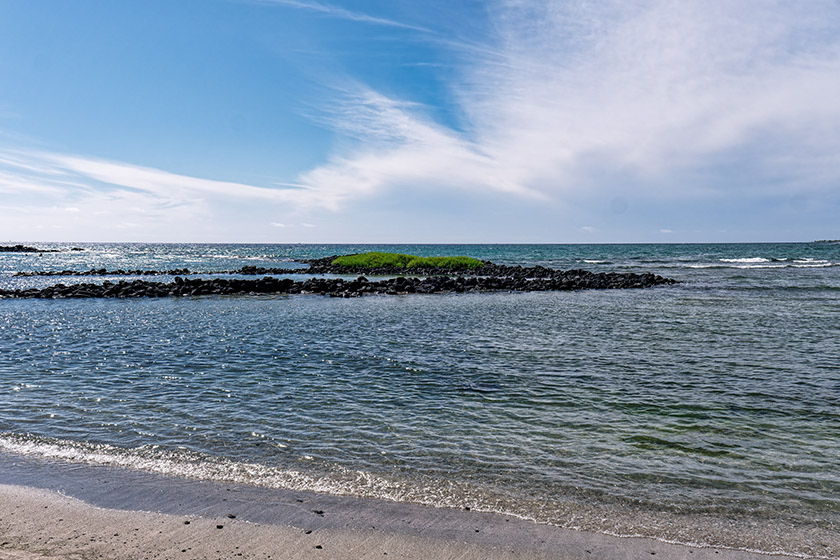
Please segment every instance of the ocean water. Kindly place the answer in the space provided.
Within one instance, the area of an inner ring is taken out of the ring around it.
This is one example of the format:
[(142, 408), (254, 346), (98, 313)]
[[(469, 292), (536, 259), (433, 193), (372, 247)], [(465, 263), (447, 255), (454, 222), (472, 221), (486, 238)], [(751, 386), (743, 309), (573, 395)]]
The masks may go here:
[(643, 290), (388, 296), (339, 299), (317, 296), (247, 296), (109, 300), (0, 300), (0, 451), (62, 461), (113, 465), (177, 475), (501, 512), (555, 525), (622, 535), (644, 535), (670, 541), (826, 558), (840, 558), (840, 244), (623, 245), (453, 245), (449, 246), (82, 244), (83, 250), (36, 255), (0, 253), (0, 289), (105, 280), (97, 277), (14, 277), (16, 271), (187, 268), (208, 273), (249, 265), (295, 269), (293, 259), (380, 249), (427, 255), (467, 255), (500, 263), (625, 272), (652, 272), (680, 280), (680, 284)]

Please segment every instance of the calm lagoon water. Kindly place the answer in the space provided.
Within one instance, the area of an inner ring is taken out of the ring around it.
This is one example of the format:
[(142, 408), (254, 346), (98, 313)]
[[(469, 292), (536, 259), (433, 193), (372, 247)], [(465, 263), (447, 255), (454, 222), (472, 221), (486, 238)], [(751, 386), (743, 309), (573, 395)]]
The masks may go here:
[(347, 300), (315, 296), (252, 296), (114, 300), (0, 300), (0, 451), (66, 461), (116, 465), (171, 474), (503, 512), (561, 526), (811, 557), (840, 558), (840, 244), (351, 246), (345, 245), (181, 245), (85, 244), (83, 250), (36, 255), (0, 254), (0, 289), (105, 279), (93, 277), (13, 277), (15, 271), (105, 268), (218, 271), (244, 266), (293, 267), (292, 259), (382, 249), (426, 255), (462, 254), (502, 263), (609, 271), (653, 272), (682, 281), (677, 285), (641, 290), (366, 297)]

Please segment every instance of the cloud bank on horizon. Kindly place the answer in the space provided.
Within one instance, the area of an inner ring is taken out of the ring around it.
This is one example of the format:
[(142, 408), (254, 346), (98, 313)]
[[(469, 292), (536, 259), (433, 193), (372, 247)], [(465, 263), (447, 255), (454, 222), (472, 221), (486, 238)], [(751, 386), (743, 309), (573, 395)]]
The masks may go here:
[[(274, 33), (243, 23), (218, 29), (234, 38), (229, 48), (254, 67), (234, 90), (220, 93), (192, 84), (196, 75), (168, 76), (149, 98), (181, 87), (189, 101), (234, 113), (224, 134), (199, 134), (200, 127), (177, 114), (147, 130), (100, 126), (101, 145), (91, 137), (77, 143), (60, 121), (27, 129), (32, 113), (68, 92), (38, 92), (31, 106), (22, 91), (56, 66), (21, 70), (21, 94), (0, 100), (0, 238), (27, 240), (285, 241), (533, 241), (537, 242), (759, 240), (835, 237), (840, 196), (840, 12), (837, 2), (815, 0), (807, 4), (766, 0), (720, 3), (692, 1), (496, 1), (465, 9), (432, 4), (424, 14), (409, 3), (367, 4), (367, 10), (308, 0), (220, 2), (220, 10), (293, 20), (305, 30), (278, 43)], [(158, 138), (195, 128), (181, 162), (170, 146), (155, 147)], [(84, 76), (66, 77), (80, 94), (79, 106), (96, 120), (98, 105), (84, 103)], [(151, 110), (139, 99), (120, 99), (110, 115)], [(137, 134), (141, 148), (108, 144), (108, 135)], [(274, 128), (248, 124), (278, 119), (288, 112), (304, 120)], [(281, 87), (286, 99), (261, 103), (256, 92)], [(287, 152), (259, 154), (254, 145), (289, 144)], [(138, 42), (184, 30), (144, 30)], [(14, 68), (15, 51), (5, 48), (0, 64)], [(167, 57), (188, 59), (196, 53), (170, 50)], [(205, 65), (226, 80), (230, 68)], [(202, 146), (230, 159), (202, 155)], [(242, 46), (242, 37), (262, 37)]]

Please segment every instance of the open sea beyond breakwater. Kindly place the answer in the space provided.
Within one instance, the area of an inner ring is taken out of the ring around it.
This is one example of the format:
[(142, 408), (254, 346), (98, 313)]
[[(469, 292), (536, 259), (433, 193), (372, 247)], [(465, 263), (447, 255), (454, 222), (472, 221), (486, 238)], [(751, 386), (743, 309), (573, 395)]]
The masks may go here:
[[(672, 245), (366, 245), (30, 244), (57, 253), (0, 253), (0, 290), (39, 288), (60, 283), (116, 281), (113, 276), (14, 276), (18, 272), (104, 269), (229, 271), (251, 266), (289, 270), (272, 276), (299, 280), (307, 275), (294, 260), (374, 250), (396, 251), (424, 256), (465, 255), (506, 265), (658, 274), (681, 282), (647, 289), (380, 296), (338, 300), (314, 295), (250, 295), (125, 299), (0, 300), (0, 452), (11, 456), (123, 467), (190, 477), (500, 512), (564, 527), (810, 557), (839, 558), (840, 550), (840, 243)], [(171, 283), (170, 275), (143, 278)]]

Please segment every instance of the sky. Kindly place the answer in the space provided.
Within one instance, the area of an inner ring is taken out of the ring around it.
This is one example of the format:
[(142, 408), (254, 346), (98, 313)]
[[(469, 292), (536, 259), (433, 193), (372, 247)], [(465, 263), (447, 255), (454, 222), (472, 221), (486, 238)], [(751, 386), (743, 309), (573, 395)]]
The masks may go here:
[(137, 3), (100, 0), (0, 0), (0, 241), (68, 241), (348, 243), (579, 243), (804, 241), (840, 238), (840, 3), (835, 0), (423, 0), (145, 0)]

